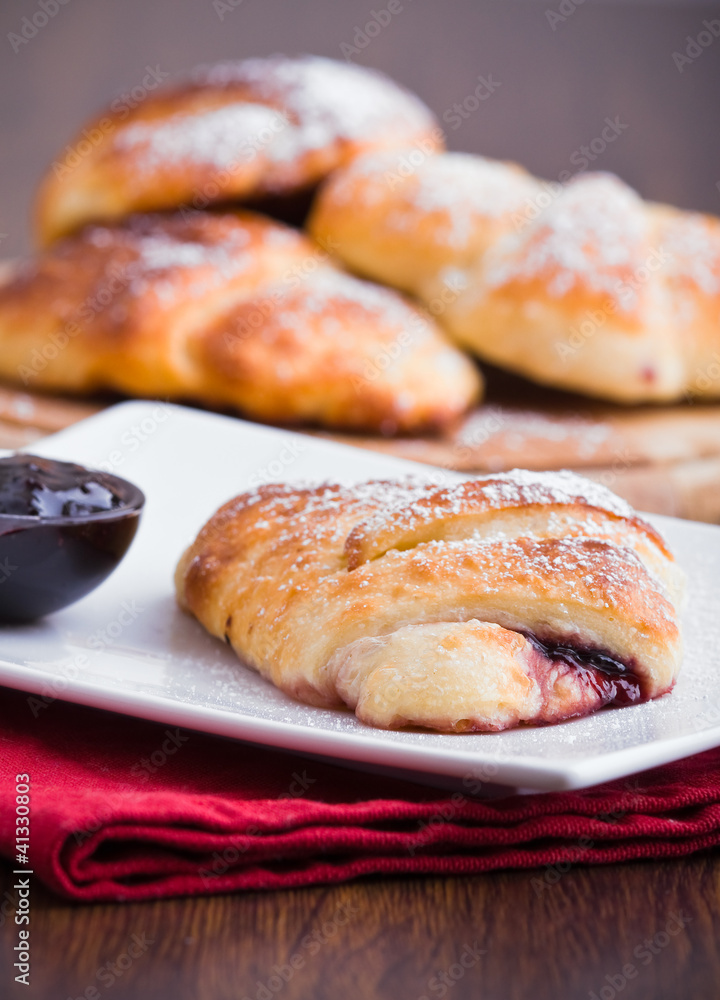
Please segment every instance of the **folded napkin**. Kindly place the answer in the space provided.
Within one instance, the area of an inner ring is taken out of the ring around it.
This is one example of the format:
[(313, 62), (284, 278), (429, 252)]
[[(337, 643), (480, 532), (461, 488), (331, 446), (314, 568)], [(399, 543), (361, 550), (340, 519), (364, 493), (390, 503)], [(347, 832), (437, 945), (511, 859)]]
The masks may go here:
[[(539, 868), (531, 877), (536, 893), (545, 892), (571, 865), (682, 856), (720, 843), (720, 749), (585, 791), (482, 799), (477, 781), (451, 794), (410, 782), (369, 775), (293, 755), (0, 688), (0, 851), (20, 870), (28, 867), (52, 889), (75, 900), (133, 900), (244, 889), (270, 889), (340, 881), (371, 874), (463, 874), (510, 868)], [(15, 850), (15, 784), (23, 775), (29, 775), (30, 796), (28, 865)]]

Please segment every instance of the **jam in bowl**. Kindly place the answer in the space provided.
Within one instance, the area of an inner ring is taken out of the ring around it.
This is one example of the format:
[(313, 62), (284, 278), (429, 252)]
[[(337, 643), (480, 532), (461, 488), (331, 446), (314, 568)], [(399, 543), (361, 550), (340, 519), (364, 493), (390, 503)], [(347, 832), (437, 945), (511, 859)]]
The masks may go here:
[(114, 570), (125, 554), (134, 538), (145, 499), (143, 494), (136, 486), (112, 474), (87, 469), (80, 465), (22, 454), (0, 459), (0, 622), (18, 622), (32, 620), (72, 604), (90, 592)]

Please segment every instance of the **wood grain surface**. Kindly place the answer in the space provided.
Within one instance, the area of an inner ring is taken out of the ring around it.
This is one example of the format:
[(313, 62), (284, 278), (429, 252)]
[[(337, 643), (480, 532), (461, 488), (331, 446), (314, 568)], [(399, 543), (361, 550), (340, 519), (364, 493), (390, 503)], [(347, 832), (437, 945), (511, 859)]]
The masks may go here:
[[(280, 996), (284, 1000), (411, 1000), (446, 996), (451, 1000), (608, 1000), (716, 1000), (720, 993), (720, 857), (705, 855), (681, 861), (573, 868), (539, 895), (532, 883), (538, 871), (496, 873), (472, 878), (366, 880), (336, 887), (181, 899), (139, 904), (72, 905), (54, 898), (34, 883), (31, 923), (31, 987), (15, 985), (12, 973), (14, 931), (3, 927), (0, 955), (0, 995), (8, 999), (111, 997), (115, 1000), (242, 1000)], [(129, 964), (123, 957), (134, 941), (143, 952)], [(305, 958), (302, 967), (292, 970), (291, 959), (299, 954)], [(12, 884), (7, 876), (0, 895)], [(675, 913), (685, 926), (670, 921)]]
[[(464, 472), (488, 473), (519, 467), (538, 469), (570, 468), (599, 481), (622, 496), (640, 510), (720, 524), (720, 404), (691, 402), (675, 406), (620, 407), (533, 385), (520, 378), (483, 366), (488, 381), (485, 402), (442, 436), (420, 438), (390, 438), (354, 436), (307, 430), (335, 441)], [(101, 410), (118, 398), (74, 399), (40, 394), (0, 385), (0, 448), (27, 448), (32, 442)]]

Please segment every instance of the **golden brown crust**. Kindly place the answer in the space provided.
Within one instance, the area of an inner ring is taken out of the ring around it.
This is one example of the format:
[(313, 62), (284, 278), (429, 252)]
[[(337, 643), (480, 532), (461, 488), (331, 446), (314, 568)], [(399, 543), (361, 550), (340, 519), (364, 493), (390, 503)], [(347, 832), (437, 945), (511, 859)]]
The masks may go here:
[(33, 386), (87, 391), (110, 387), (140, 395), (173, 395), (192, 390), (185, 353), (188, 328), (204, 323), (253, 292), (257, 286), (281, 276), (284, 270), (312, 256), (313, 246), (296, 232), (249, 213), (216, 215), (193, 213), (186, 217), (134, 216), (118, 227), (90, 227), (18, 267), (11, 281), (0, 286), (0, 367), (4, 376)]
[[(338, 257), (359, 273), (418, 295), (446, 268), (461, 269), (474, 263), (512, 224), (512, 217), (541, 189), (538, 181), (516, 164), (495, 161), (463, 153), (449, 153), (423, 158), (416, 167), (412, 150), (393, 150), (360, 157), (328, 178), (315, 199), (307, 225), (313, 235), (335, 247)], [(437, 303), (438, 312), (442, 312), (443, 300)]]
[(313, 186), (329, 172), (364, 151), (394, 147), (417, 141), (430, 149), (440, 145), (440, 132), (430, 112), (417, 98), (374, 70), (307, 55), (296, 59), (277, 57), (230, 62), (196, 70), (187, 82), (150, 92), (134, 109), (117, 102), (89, 123), (46, 175), (37, 200), (37, 222), (40, 239), (45, 244), (92, 221), (113, 220), (135, 212), (189, 206), (200, 208), (219, 201), (252, 199), (271, 194), (288, 194)]
[[(683, 397), (720, 396), (720, 220), (643, 202), (634, 191), (609, 174), (582, 174), (564, 186), (541, 183), (513, 166), (459, 154), (442, 154), (427, 159), (401, 183), (387, 183), (386, 157), (362, 157), (334, 175), (319, 193), (309, 222), (312, 233), (334, 242), (339, 257), (361, 273), (416, 293), (456, 340), (482, 358), (546, 384), (621, 402), (675, 400)], [(464, 180), (449, 184), (452, 173)]]
[(678, 399), (685, 392), (687, 376), (683, 334), (670, 321), (667, 291), (661, 276), (667, 258), (662, 246), (662, 216), (654, 214), (634, 192), (609, 175), (584, 175), (567, 185), (539, 217), (517, 232), (506, 234), (462, 277), (460, 294), (449, 304), (443, 320), (459, 341), (480, 350), (489, 359), (545, 383), (623, 402)]
[(81, 391), (112, 389), (137, 395), (195, 400), (213, 406), (230, 406), (258, 419), (280, 422), (301, 422), (386, 433), (440, 427), (457, 418), (480, 394), (481, 382), (473, 363), (448, 343), (430, 319), (396, 293), (343, 274), (326, 261), (327, 253), (297, 232), (253, 213), (192, 213), (182, 216), (133, 216), (122, 225), (90, 227), (56, 244), (35, 261), (17, 267), (12, 278), (0, 287), (0, 374), (30, 386)]
[[(422, 483), (382, 482), (350, 487), (328, 485), (312, 488), (269, 486), (240, 496), (217, 511), (181, 559), (176, 574), (178, 600), (213, 634), (227, 640), (244, 660), (290, 694), (316, 705), (350, 704), (364, 720), (379, 725), (418, 724), (446, 730), (503, 728), (521, 721), (546, 721), (591, 711), (608, 701), (579, 671), (543, 652), (534, 640), (599, 651), (631, 666), (643, 698), (658, 696), (673, 686), (681, 658), (675, 603), (681, 597), (682, 576), (655, 535), (617, 497), (577, 476), (515, 473), (443, 490)], [(451, 668), (436, 664), (438, 635), (454, 650)], [(466, 516), (475, 497), (480, 519)], [(441, 669), (441, 698), (431, 695)], [(528, 502), (511, 505), (520, 490)], [(418, 522), (433, 530), (418, 533)]]
[(348, 535), (345, 546), (349, 570), (381, 556), (391, 549), (408, 549), (428, 541), (444, 541), (493, 535), (498, 512), (521, 508), (525, 518), (520, 523), (521, 530), (537, 533), (539, 522), (543, 522), (542, 532), (550, 530), (546, 521), (557, 520), (561, 512), (566, 515), (563, 529), (567, 537), (586, 533), (591, 519), (595, 537), (619, 538), (627, 535), (630, 525), (641, 535), (646, 534), (651, 545), (643, 545), (644, 550), (657, 546), (665, 556), (669, 555), (661, 537), (651, 525), (633, 514), (628, 505), (602, 488), (594, 490), (588, 481), (566, 472), (531, 473), (524, 478), (517, 471), (510, 477), (502, 474), (426, 492), (401, 512), (383, 509), (357, 524)]
[(277, 422), (321, 423), (347, 427), (372, 426), (386, 435), (420, 426), (430, 429), (444, 426), (456, 418), (459, 404), (464, 408), (479, 394), (479, 378), (471, 363), (452, 346), (443, 343), (429, 317), (391, 291), (326, 268), (287, 289), (277, 283), (267, 288), (263, 296), (250, 298), (217, 324), (197, 346), (204, 367), (230, 394), (242, 392), (245, 407), (260, 418)]

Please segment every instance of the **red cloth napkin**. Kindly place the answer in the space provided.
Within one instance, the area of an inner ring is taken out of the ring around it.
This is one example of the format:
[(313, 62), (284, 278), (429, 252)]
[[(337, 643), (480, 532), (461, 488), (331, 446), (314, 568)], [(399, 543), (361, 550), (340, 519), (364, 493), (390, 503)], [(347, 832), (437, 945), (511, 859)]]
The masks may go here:
[(0, 852), (22, 869), (15, 859), (15, 776), (29, 774), (31, 787), (29, 863), (36, 875), (55, 891), (77, 900), (132, 900), (243, 889), (270, 889), (340, 881), (368, 874), (456, 874), (541, 866), (531, 879), (538, 894), (553, 884), (571, 865), (681, 856), (720, 844), (720, 749), (585, 791), (509, 797), (485, 801), (464, 792), (446, 793), (413, 783), (369, 775), (283, 753), (57, 701), (47, 703), (20, 692), (0, 688)]

